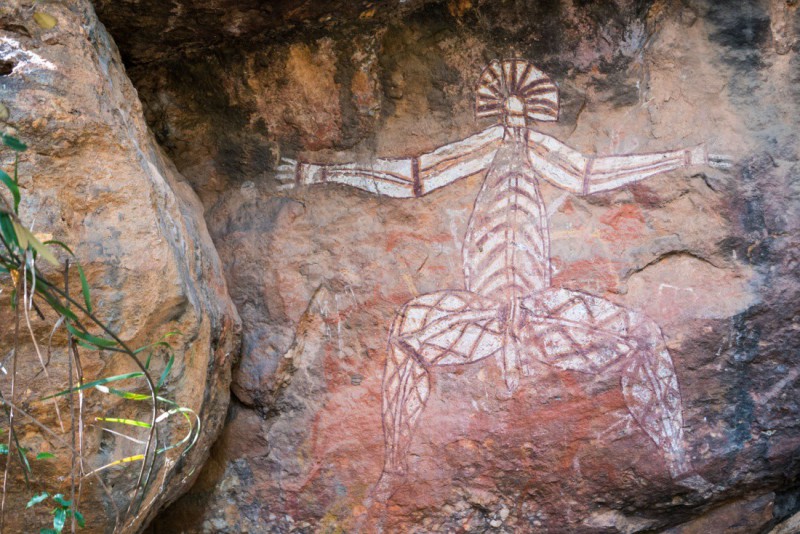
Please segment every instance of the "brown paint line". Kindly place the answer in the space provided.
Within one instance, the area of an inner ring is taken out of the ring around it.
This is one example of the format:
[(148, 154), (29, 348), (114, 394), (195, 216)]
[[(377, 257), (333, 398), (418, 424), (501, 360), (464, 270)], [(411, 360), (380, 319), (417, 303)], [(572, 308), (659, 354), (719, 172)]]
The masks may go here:
[(423, 195), (422, 184), (421, 186), (419, 167), (419, 157), (415, 157), (411, 159), (412, 168), (413, 190), (415, 197), (419, 197)]
[(540, 88), (540, 86), (546, 85), (550, 85), (554, 91), (558, 89), (553, 82), (549, 77), (545, 76), (537, 79), (524, 86), (520, 87), (521, 94), (525, 95), (524, 94), (529, 91)]
[(499, 144), (500, 140), (493, 140), (466, 153), (457, 154), (440, 160), (427, 166), (420, 167), (422, 174), (427, 175), (444, 172), (454, 167), (463, 163), (467, 163), (485, 156), (489, 153), (498, 149), (495, 145)]
[(539, 98), (532, 98), (530, 99), (526, 98), (526, 110), (541, 108), (549, 109), (554, 111), (558, 111), (558, 104), (551, 101), (551, 100)]
[(608, 173), (602, 178), (595, 173), (589, 179), (591, 185), (602, 186), (620, 180), (628, 180), (614, 188), (640, 181), (658, 174), (678, 169), (679, 167), (668, 165), (662, 166), (651, 166), (617, 173), (612, 175)]
[(324, 176), (327, 181), (335, 181), (337, 176), (358, 176), (382, 182), (389, 184), (402, 186), (409, 185), (411, 181), (409, 176), (405, 176), (399, 173), (395, 173), (386, 171), (379, 171), (371, 169), (360, 168), (346, 169), (333, 169), (327, 170), (323, 169), (325, 173)]
[(557, 94), (557, 89), (555, 85), (550, 85), (548, 86), (536, 86), (526, 90), (523, 92), (522, 96), (526, 99), (532, 96), (536, 96), (545, 94), (549, 94), (553, 95), (554, 99)]
[[(610, 180), (609, 176), (622, 175), (662, 168), (678, 168), (674, 165), (680, 165), (679, 158), (669, 158), (651, 162), (642, 163), (631, 166), (620, 167), (607, 170), (595, 170), (594, 173), (598, 178), (605, 176), (604, 180)], [(597, 159), (600, 163), (607, 163), (602, 156), (595, 159)]]
[(489, 141), (466, 152), (446, 157), (436, 161), (436, 162), (422, 168), (422, 172), (435, 172), (440, 173), (450, 169), (458, 165), (482, 158), (497, 150), (501, 141), (499, 139)]
[[(525, 84), (532, 68), (532, 64), (530, 62), (526, 62), (522, 75), (520, 78), (520, 83)], [(522, 87), (520, 87), (520, 90), (522, 90)]]
[(517, 88), (517, 70), (516, 68), (517, 64), (516, 60), (511, 60), (510, 65), (510, 69), (509, 69), (511, 77), (510, 83), (509, 85), (510, 93), (514, 94), (513, 93)]
[(583, 181), (582, 194), (587, 195), (589, 191), (589, 179), (592, 171), (592, 167), (594, 163), (595, 159), (594, 157), (590, 157), (587, 161), (586, 166), (583, 173)]

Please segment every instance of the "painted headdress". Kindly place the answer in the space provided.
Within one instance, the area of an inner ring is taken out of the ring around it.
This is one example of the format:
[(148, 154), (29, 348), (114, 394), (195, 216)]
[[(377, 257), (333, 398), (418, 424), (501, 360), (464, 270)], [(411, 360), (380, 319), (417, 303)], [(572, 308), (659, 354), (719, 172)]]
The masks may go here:
[(510, 59), (502, 61), (494, 60), (482, 71), (476, 90), (476, 117), (500, 116), (507, 126), (524, 127), (527, 120), (540, 121), (554, 121), (558, 119), (559, 106), (558, 89), (552, 79), (527, 61), (522, 59)]

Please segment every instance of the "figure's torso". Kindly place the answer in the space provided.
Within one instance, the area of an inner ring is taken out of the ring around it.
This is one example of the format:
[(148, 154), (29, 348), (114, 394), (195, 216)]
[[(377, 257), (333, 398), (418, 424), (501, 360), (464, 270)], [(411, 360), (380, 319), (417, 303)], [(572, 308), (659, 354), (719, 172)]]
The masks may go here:
[(529, 161), (519, 134), (509, 130), (488, 171), (476, 200), (463, 245), (463, 265), (467, 290), (510, 305), (520, 298), (550, 286), (550, 259), (548, 222), (536, 175)]

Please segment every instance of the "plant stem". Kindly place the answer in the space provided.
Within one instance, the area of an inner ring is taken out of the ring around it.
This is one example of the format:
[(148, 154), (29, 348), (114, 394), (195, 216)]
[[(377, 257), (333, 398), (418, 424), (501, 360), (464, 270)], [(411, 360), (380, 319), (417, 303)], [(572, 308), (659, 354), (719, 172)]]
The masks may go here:
[[(150, 477), (144, 475), (151, 471), (155, 462), (155, 455), (151, 454), (153, 450), (153, 446), (157, 436), (157, 397), (155, 385), (148, 371), (130, 348), (113, 331), (78, 302), (59, 288), (46, 280), (43, 276), (39, 275), (39, 282), (56, 293), (77, 309), (99, 327), (122, 348), (115, 351), (127, 355), (142, 373), (148, 386), (151, 399), (151, 425), (144, 453), (144, 460), (137, 479), (136, 486), (128, 511), (129, 514), (133, 509), (142, 486), (146, 486)], [(85, 327), (78, 323), (81, 328), (86, 331)]]
[(0, 502), (0, 531), (4, 531), (5, 521), (5, 506), (7, 494), (7, 485), (12, 453), (12, 447), (14, 443), (14, 411), (13, 404), (15, 401), (15, 388), (19, 342), (20, 313), (19, 304), (19, 298), (21, 286), (21, 279), (18, 278), (16, 290), (14, 297), (15, 320), (14, 343), (12, 361), (11, 384), (11, 405), (8, 410), (9, 430), (9, 435), (7, 443), (7, 453), (3, 477), (2, 496), (2, 502)]
[[(74, 395), (73, 358), (72, 348), (73, 340), (71, 335), (68, 330), (68, 348), (67, 352), (68, 360), (68, 385), (70, 392), (68, 397), (70, 412), (70, 428), (72, 452), (71, 457), (70, 482), (70, 488), (71, 532), (74, 534), (76, 530), (76, 520), (75, 513), (76, 507), (75, 496), (76, 492), (75, 488), (76, 484), (75, 477), (76, 455), (76, 420)], [(64, 270), (64, 283), (65, 293), (69, 296), (69, 269), (70, 265), (69, 260), (66, 260)]]

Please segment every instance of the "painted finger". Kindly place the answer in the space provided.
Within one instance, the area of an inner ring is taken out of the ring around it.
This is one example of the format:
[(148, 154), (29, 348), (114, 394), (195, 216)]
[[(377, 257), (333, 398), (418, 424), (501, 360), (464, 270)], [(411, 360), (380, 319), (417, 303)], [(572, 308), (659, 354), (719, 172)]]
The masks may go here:
[(727, 155), (709, 154), (708, 159), (709, 165), (716, 168), (729, 168), (733, 167), (733, 159)]

